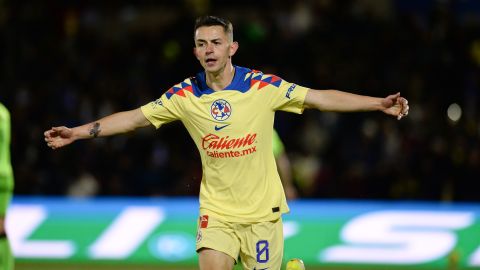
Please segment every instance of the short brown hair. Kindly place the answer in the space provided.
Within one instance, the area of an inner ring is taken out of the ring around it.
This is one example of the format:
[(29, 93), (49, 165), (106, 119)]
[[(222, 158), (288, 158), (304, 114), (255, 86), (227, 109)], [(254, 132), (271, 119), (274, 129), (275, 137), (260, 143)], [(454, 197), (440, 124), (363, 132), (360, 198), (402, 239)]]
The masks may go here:
[(204, 26), (222, 26), (224, 30), (224, 31), (230, 39), (232, 42), (233, 40), (233, 26), (231, 22), (229, 20), (214, 16), (213, 16), (207, 15), (209, 16), (203, 16), (196, 19), (194, 30), (194, 36), (197, 29)]

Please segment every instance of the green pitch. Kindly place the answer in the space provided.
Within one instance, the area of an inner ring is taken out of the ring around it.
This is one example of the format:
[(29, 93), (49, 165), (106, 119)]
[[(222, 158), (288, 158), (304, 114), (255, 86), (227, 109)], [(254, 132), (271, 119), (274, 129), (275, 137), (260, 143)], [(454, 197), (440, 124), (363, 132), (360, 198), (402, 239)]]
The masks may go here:
[[(92, 270), (168, 270), (198, 270), (198, 267), (165, 266), (155, 265), (122, 265), (118, 264), (112, 265), (85, 264), (73, 264), (51, 263), (28, 263), (20, 262), (16, 264), (15, 270), (87, 270), (85, 269)], [(353, 270), (346, 268), (311, 268), (307, 266), (306, 270)], [(238, 265), (233, 270), (240, 270), (244, 269)]]

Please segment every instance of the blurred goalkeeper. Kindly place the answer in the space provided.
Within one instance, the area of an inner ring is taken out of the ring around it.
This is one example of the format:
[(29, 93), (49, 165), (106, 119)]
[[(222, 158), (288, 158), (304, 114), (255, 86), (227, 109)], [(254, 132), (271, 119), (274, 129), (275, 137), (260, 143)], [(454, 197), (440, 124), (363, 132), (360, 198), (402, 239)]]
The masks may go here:
[(5, 221), (6, 214), (12, 195), (14, 184), (12, 168), (10, 160), (10, 140), (11, 136), (10, 115), (8, 109), (0, 102), (0, 269), (5, 270), (12, 270), (14, 267), (14, 260), (7, 236)]
[(283, 252), (283, 235), (282, 214), (289, 212), (284, 190), (276, 168), (272, 147), (274, 112), (278, 110), (301, 114), (306, 107), (323, 111), (349, 112), (358, 111), (381, 111), (398, 119), (408, 114), (407, 100), (398, 93), (383, 98), (363, 96), (335, 90), (313, 90), (284, 80), (278, 76), (243, 67), (232, 65), (232, 59), (239, 46), (233, 39), (233, 26), (228, 20), (212, 16), (206, 16), (197, 19), (194, 29), (194, 53), (204, 70), (169, 89), (158, 99), (136, 109), (113, 114), (88, 124), (72, 128), (64, 127), (54, 127), (44, 133), (48, 146), (55, 149), (65, 146), (77, 140), (113, 135), (132, 131), (138, 128), (152, 126), (158, 129), (164, 124), (178, 120), (182, 121), (200, 152), (203, 174), (200, 191), (200, 204), (197, 237), (197, 251), (199, 255), (200, 270), (231, 270), (240, 256), (244, 269), (265, 269), (276, 270), (281, 268)]

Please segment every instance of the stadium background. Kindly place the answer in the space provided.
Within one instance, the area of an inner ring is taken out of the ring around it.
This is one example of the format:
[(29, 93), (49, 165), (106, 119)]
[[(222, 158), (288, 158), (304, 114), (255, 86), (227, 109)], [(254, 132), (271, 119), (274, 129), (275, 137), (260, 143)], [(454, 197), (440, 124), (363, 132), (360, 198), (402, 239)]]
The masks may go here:
[(12, 159), (15, 175), (15, 195), (86, 197), (118, 196), (139, 197), (197, 196), (201, 176), (201, 165), (193, 143), (180, 123), (173, 123), (157, 131), (148, 129), (117, 137), (78, 142), (67, 148), (52, 152), (43, 141), (43, 131), (54, 125), (72, 126), (91, 121), (113, 112), (135, 108), (156, 98), (173, 85), (202, 69), (192, 54), (194, 18), (202, 14), (216, 14), (233, 21), (235, 38), (241, 47), (233, 60), (235, 64), (273, 73), (289, 81), (317, 89), (339, 89), (367, 95), (383, 96), (398, 91), (409, 99), (411, 110), (408, 117), (399, 122), (380, 113), (335, 114), (308, 111), (302, 116), (278, 112), (275, 124), (291, 160), (294, 178), (301, 198), (328, 199), (408, 200), (442, 202), (480, 202), (476, 183), (480, 177), (480, 113), (478, 104), (480, 91), (480, 2), (473, 0), (419, 0), (217, 1), (201, 0), (167, 1), (4, 1), (0, 2), (0, 99), (12, 112)]

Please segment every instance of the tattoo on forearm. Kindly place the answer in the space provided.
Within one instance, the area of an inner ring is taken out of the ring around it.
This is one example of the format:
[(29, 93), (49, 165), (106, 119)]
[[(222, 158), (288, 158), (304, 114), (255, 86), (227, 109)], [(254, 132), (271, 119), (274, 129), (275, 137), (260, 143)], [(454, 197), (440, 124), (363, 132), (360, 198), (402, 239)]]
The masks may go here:
[(98, 137), (99, 134), (101, 130), (100, 129), (100, 125), (97, 121), (90, 130), (89, 134), (95, 138)]

